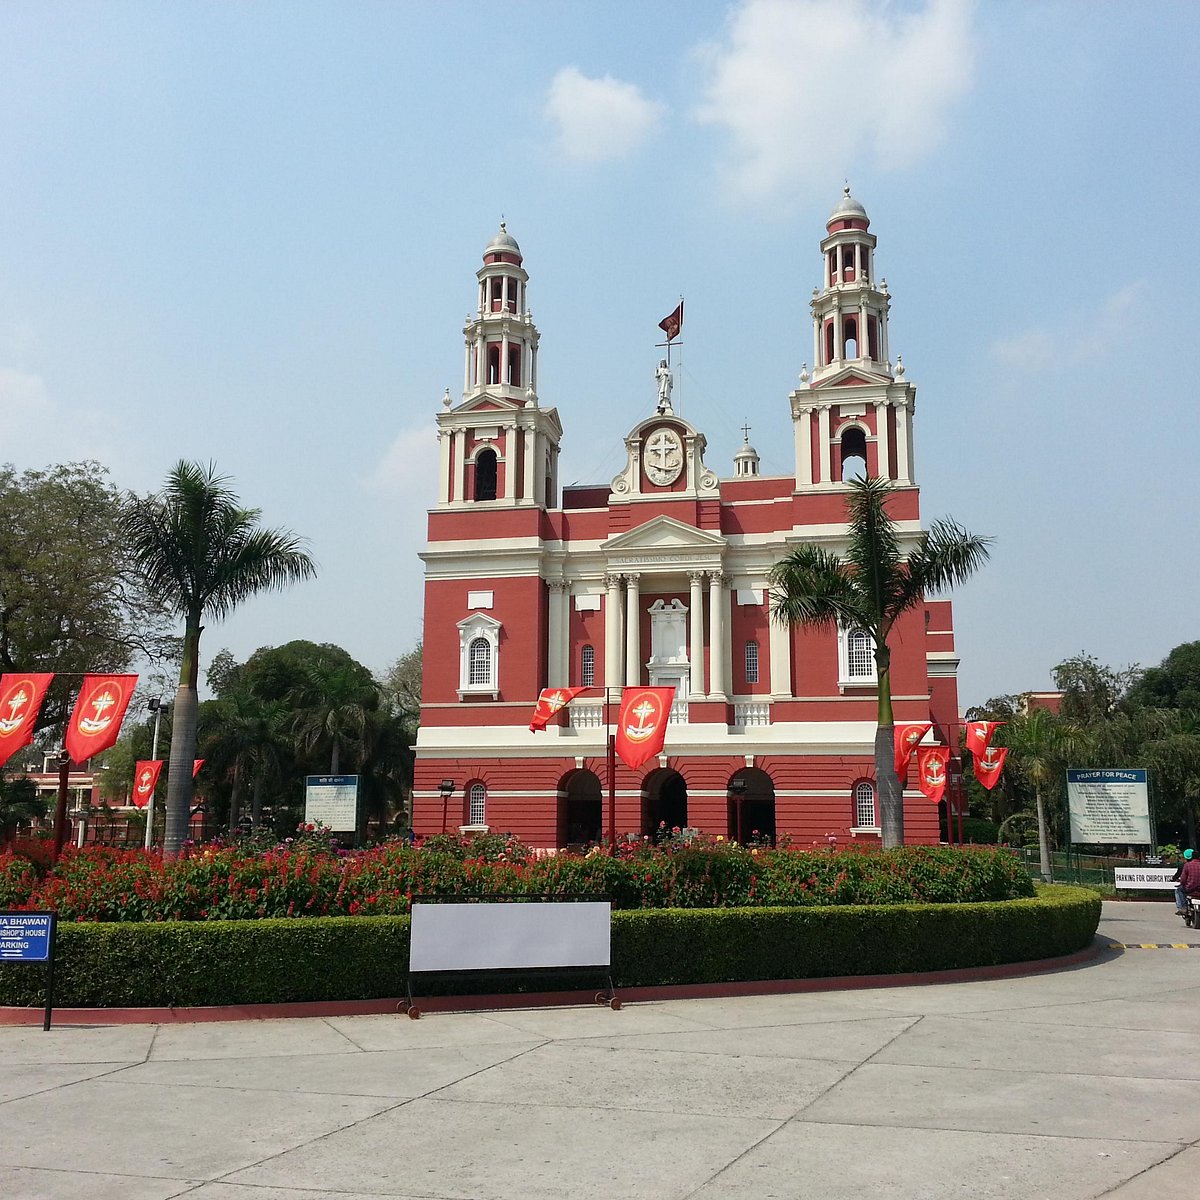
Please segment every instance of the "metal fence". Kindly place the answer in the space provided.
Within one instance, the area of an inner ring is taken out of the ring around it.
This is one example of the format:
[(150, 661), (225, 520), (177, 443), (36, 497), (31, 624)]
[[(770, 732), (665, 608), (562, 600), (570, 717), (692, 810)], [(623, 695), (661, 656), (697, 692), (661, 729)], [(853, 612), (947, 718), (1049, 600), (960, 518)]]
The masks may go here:
[[(1059, 851), (1050, 855), (1052, 874), (1056, 882), (1073, 883), (1102, 888), (1109, 891), (1115, 890), (1115, 868), (1133, 868), (1150, 865), (1143, 861), (1125, 856), (1101, 856)], [(1036, 878), (1041, 878), (1039, 850), (1036, 846), (1024, 848), (1018, 851), (1031, 875)]]

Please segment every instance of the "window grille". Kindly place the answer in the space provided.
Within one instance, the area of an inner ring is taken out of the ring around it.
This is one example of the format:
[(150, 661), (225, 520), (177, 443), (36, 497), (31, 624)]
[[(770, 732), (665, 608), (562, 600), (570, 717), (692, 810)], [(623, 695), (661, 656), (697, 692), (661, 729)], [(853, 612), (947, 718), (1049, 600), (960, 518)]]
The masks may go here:
[(492, 671), (491, 648), (486, 638), (479, 637), (472, 640), (469, 649), (469, 665), (468, 682), (470, 686), (487, 686), (492, 684)]
[(856, 785), (854, 789), (855, 813), (856, 826), (862, 828), (877, 828), (875, 804), (875, 791), (873, 785), (868, 782), (863, 782)]
[(486, 824), (486, 799), (487, 793), (486, 786), (481, 783), (476, 783), (470, 786), (468, 794), (468, 824), (474, 826), (481, 826)]
[(759, 647), (757, 641), (752, 640), (745, 643), (745, 680), (747, 684), (755, 684), (759, 682)]
[(874, 667), (871, 638), (864, 630), (852, 630), (847, 637), (847, 656), (848, 676), (853, 679), (862, 678), (872, 678), (874, 674)]
[(588, 687), (594, 686), (595, 661), (595, 651), (593, 645), (584, 645), (581, 651), (581, 663), (580, 682), (581, 686)]

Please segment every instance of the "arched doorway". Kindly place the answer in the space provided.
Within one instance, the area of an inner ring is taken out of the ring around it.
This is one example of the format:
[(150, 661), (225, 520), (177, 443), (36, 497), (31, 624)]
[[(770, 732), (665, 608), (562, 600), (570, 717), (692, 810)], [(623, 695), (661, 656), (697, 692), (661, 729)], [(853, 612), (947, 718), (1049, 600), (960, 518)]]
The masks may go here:
[(686, 779), (678, 772), (670, 769), (659, 769), (647, 776), (643, 784), (642, 801), (642, 832), (654, 838), (664, 833), (669, 834), (676, 829), (682, 830), (688, 826), (687, 811), (688, 803)]
[(590, 770), (580, 769), (570, 774), (559, 788), (557, 843), (560, 847), (583, 847), (600, 842), (602, 837), (602, 786), (599, 777)]
[(745, 768), (735, 773), (728, 786), (728, 837), (742, 844), (764, 842), (774, 845), (776, 840), (775, 796), (772, 778), (764, 771), (757, 768)]

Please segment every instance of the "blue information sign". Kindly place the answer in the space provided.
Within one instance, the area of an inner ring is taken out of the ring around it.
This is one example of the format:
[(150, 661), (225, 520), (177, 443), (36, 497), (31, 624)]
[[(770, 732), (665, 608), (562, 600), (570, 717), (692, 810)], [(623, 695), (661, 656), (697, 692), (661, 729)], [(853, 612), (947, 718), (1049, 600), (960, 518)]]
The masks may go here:
[(0, 961), (27, 962), (48, 962), (51, 956), (53, 915), (48, 913), (8, 913), (0, 913)]

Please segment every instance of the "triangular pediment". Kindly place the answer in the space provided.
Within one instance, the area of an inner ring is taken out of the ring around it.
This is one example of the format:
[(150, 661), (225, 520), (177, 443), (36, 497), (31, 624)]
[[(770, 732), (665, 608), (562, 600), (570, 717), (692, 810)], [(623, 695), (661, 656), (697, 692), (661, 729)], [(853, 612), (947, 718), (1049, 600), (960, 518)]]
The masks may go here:
[(864, 369), (860, 363), (839, 371), (814, 382), (813, 389), (818, 391), (833, 388), (864, 387), (876, 387), (893, 383), (892, 379), (884, 373)]
[(452, 411), (456, 414), (520, 411), (524, 408), (524, 404), (503, 396), (499, 396), (488, 393), (482, 393), (471, 397), (455, 407)]
[(696, 528), (668, 516), (659, 516), (633, 529), (608, 539), (602, 545), (603, 551), (618, 553), (689, 552), (706, 553), (723, 549), (726, 541), (720, 534)]

